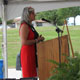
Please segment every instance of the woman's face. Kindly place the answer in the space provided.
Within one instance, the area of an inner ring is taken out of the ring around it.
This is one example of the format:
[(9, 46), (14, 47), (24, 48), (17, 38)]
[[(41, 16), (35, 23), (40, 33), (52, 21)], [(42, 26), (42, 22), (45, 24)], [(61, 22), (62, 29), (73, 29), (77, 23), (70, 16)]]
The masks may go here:
[(35, 20), (35, 12), (33, 12), (35, 11), (31, 12), (30, 16), (30, 20), (31, 22)]

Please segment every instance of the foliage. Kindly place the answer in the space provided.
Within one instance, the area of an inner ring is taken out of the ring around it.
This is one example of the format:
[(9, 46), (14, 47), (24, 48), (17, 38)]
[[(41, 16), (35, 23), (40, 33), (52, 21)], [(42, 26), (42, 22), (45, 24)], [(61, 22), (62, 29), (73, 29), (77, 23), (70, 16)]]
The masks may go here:
[(62, 63), (60, 64), (55, 61), (51, 60), (50, 62), (52, 62), (52, 63), (57, 65), (58, 66), (54, 69), (56, 70), (53, 70), (53, 75), (47, 80), (80, 80), (80, 54), (76, 53), (75, 52), (76, 56), (75, 58), (69, 57), (67, 57), (67, 61), (69, 62), (65, 63)]
[(0, 23), (2, 23), (1, 17), (0, 19)]
[(37, 13), (36, 19), (40, 19), (44, 18), (51, 21), (51, 23), (52, 21), (55, 26), (56, 24), (59, 25), (63, 25), (64, 24), (64, 20), (70, 17), (74, 17), (74, 26), (75, 24), (75, 17), (78, 15), (80, 15), (80, 7), (70, 7), (68, 8), (63, 8), (56, 10), (45, 11), (43, 12)]
[(79, 6), (77, 7), (72, 7), (66, 8), (62, 8), (57, 11), (57, 13), (60, 18), (65, 20), (66, 19), (70, 17), (74, 17), (74, 26), (75, 24), (75, 17), (78, 15), (80, 15), (80, 7)]
[(54, 25), (56, 25), (57, 19), (57, 13), (56, 15), (57, 10), (51, 10), (53, 11), (49, 10), (51, 11), (45, 11), (37, 14), (36, 19), (40, 19), (44, 18), (53, 22)]
[[(13, 22), (13, 20), (9, 20), (8, 19), (7, 24), (12, 24)], [(2, 24), (2, 19), (0, 17), (0, 24)]]
[(71, 18), (72, 17), (77, 17), (75, 16), (80, 15), (80, 7), (79, 6), (77, 7), (70, 7), (69, 9)]
[(13, 22), (13, 20), (9, 20), (8, 22), (7, 20), (7, 24), (12, 24)]

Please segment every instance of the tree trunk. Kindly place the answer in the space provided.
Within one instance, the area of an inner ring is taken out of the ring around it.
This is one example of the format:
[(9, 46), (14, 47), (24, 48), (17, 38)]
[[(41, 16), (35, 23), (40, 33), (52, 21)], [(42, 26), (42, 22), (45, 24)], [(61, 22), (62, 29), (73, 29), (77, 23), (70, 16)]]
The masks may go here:
[(74, 27), (75, 25), (75, 16), (74, 18)]

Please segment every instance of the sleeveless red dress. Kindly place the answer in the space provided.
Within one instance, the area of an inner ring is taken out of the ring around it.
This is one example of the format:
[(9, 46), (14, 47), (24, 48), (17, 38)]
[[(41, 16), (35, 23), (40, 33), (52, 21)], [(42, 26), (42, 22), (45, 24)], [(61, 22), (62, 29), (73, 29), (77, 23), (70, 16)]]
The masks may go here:
[[(31, 45), (22, 45), (21, 52), (21, 62), (22, 72), (23, 78), (34, 77), (38, 76), (37, 75), (36, 66), (35, 51), (35, 45), (33, 44)], [(29, 28), (28, 40), (33, 40), (34, 38), (34, 33), (30, 27), (29, 25), (28, 29)], [(20, 27), (22, 27), (23, 24), (27, 24), (26, 23), (22, 23)]]

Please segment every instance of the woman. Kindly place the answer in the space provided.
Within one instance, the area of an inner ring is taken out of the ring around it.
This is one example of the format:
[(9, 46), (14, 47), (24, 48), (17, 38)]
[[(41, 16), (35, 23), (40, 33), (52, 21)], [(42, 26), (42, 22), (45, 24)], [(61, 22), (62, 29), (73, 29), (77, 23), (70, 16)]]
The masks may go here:
[(37, 77), (36, 64), (36, 55), (35, 57), (36, 51), (36, 43), (37, 43), (44, 40), (44, 36), (43, 38), (40, 34), (40, 37), (39, 35), (34, 28), (31, 23), (32, 23), (33, 20), (35, 20), (35, 12), (33, 8), (31, 7), (25, 7), (23, 11), (22, 16), (20, 30), (18, 31), (20, 31), (21, 45), (22, 45), (21, 50), (21, 64), (22, 70), (23, 78), (32, 77)]

